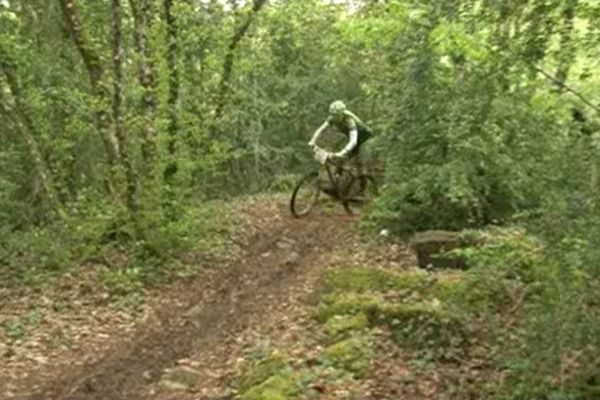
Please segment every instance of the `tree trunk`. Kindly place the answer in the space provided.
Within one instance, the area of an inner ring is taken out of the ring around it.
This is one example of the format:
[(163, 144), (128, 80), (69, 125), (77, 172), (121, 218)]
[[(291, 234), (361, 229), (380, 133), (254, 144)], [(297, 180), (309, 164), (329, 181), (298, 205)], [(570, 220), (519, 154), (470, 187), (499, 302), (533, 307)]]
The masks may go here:
[(149, 35), (153, 13), (152, 0), (129, 0), (130, 5), (133, 13), (134, 23), (134, 44), (139, 60), (139, 68), (138, 79), (143, 91), (141, 103), (141, 108), (144, 121), (143, 126), (142, 156), (145, 164), (145, 170), (150, 177), (154, 168), (154, 161), (157, 150), (155, 141), (154, 120), (156, 106), (155, 85), (155, 67), (149, 43)]
[[(26, 146), (29, 158), (33, 164), (36, 177), (43, 193), (40, 197), (45, 198), (53, 211), (57, 212), (60, 217), (64, 216), (64, 211), (58, 199), (58, 195), (54, 186), (51, 171), (44, 158), (40, 147), (36, 139), (39, 135), (35, 126), (31, 110), (27, 103), (23, 101), (15, 64), (8, 59), (8, 56), (4, 50), (0, 48), (0, 78), (5, 78), (10, 94), (13, 97), (14, 111), (22, 125), (19, 131)], [(0, 105), (2, 111), (8, 115), (13, 113), (3, 101)], [(0, 91), (4, 89), (0, 85)]]
[(135, 197), (137, 185), (137, 181), (135, 172), (127, 151), (126, 140), (123, 128), (121, 108), (122, 108), (122, 87), (123, 79), (122, 56), (122, 6), (120, 0), (111, 0), (112, 24), (112, 41), (113, 79), (113, 109), (114, 135), (117, 141), (120, 154), (121, 161), (125, 171), (125, 175), (127, 183), (126, 199), (128, 208), (133, 214), (136, 210)]
[(177, 23), (173, 11), (174, 0), (164, 0), (163, 4), (164, 8), (167, 35), (166, 40), (167, 44), (166, 59), (169, 72), (168, 87), (168, 110), (169, 120), (167, 129), (169, 136), (168, 144), (169, 160), (164, 172), (164, 179), (168, 184), (178, 171), (177, 154), (178, 109), (180, 84), (177, 59), (178, 47), (177, 43), (178, 37)]
[(233, 72), (235, 51), (238, 45), (245, 36), (252, 22), (257, 14), (266, 3), (266, 0), (254, 0), (251, 12), (248, 15), (244, 21), (235, 31), (228, 46), (227, 52), (224, 60), (219, 88), (216, 101), (215, 114), (215, 128), (219, 121), (223, 115), (229, 93), (231, 77)]
[(107, 86), (103, 79), (104, 72), (100, 56), (93, 47), (83, 27), (76, 7), (75, 0), (59, 0), (60, 5), (67, 29), (86, 67), (90, 80), (92, 91), (97, 100), (99, 105), (96, 114), (98, 128), (104, 144), (110, 171), (109, 174), (108, 187), (109, 193), (114, 193), (115, 179), (115, 169), (119, 164), (121, 151), (119, 147), (119, 143), (111, 129), (110, 113), (107, 109), (107, 104), (110, 104), (110, 94)]

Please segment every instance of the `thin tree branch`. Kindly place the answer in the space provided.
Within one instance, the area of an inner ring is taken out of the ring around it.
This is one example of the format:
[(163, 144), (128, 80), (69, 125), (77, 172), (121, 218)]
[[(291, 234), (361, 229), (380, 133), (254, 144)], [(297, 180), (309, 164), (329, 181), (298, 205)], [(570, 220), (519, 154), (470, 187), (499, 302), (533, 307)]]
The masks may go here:
[[(102, 81), (104, 73), (100, 55), (92, 45), (80, 20), (76, 5), (75, 0), (59, 0), (62, 12), (69, 32), (77, 49), (85, 64), (89, 75), (93, 93), (100, 100), (100, 104), (108, 103), (110, 97), (109, 90)], [(111, 170), (120, 163), (120, 150), (118, 142), (116, 138), (110, 130), (110, 114), (103, 104), (97, 112), (98, 127), (102, 137), (106, 151), (108, 160)], [(112, 191), (112, 184), (113, 179), (111, 178), (109, 184), (109, 191)]]
[[(54, 211), (56, 211), (60, 217), (64, 217), (64, 212), (58, 199), (58, 195), (54, 186), (52, 172), (43, 155), (42, 149), (37, 140), (39, 134), (35, 125), (30, 106), (26, 101), (23, 101), (19, 79), (17, 72), (17, 65), (1, 47), (0, 50), (0, 78), (5, 78), (9, 92), (13, 99), (14, 106), (12, 108), (15, 112), (22, 123), (23, 129), (19, 129), (22, 138), (25, 144), (39, 182), (46, 198), (49, 202)], [(19, 121), (15, 119), (16, 126), (20, 126)], [(4, 101), (1, 105), (4, 110)], [(2, 85), (0, 85), (0, 90), (2, 90)]]
[(235, 31), (228, 46), (228, 49), (226, 54), (217, 97), (215, 112), (215, 120), (217, 121), (222, 117), (227, 101), (227, 97), (230, 87), (230, 82), (233, 71), (235, 50), (240, 42), (246, 34), (255, 16), (266, 3), (266, 0), (254, 0), (251, 11), (241, 25)]
[(179, 127), (178, 118), (178, 112), (180, 85), (179, 71), (177, 62), (178, 48), (178, 33), (177, 20), (174, 14), (174, 0), (164, 0), (163, 6), (166, 25), (166, 60), (169, 71), (168, 84), (168, 124), (167, 129), (169, 136), (167, 147), (170, 159), (163, 173), (165, 181), (170, 182), (173, 176), (175, 176), (178, 170), (178, 161), (176, 156), (177, 150), (177, 132)]
[(549, 73), (536, 66), (532, 66), (534, 69), (546, 78), (551, 81), (556, 85), (565, 90), (573, 94), (581, 100), (585, 104), (600, 114), (600, 107), (594, 104), (576, 90), (566, 84), (553, 76)]
[(142, 156), (146, 164), (146, 171), (147, 175), (152, 176), (152, 172), (154, 167), (153, 162), (157, 151), (154, 137), (154, 118), (156, 101), (155, 96), (155, 68), (150, 48), (149, 37), (153, 12), (152, 0), (141, 0), (140, 4), (135, 0), (129, 0), (133, 15), (134, 21), (134, 45), (139, 61), (139, 66), (138, 79), (143, 91), (141, 102), (141, 108), (144, 119), (142, 149)]
[(134, 215), (137, 208), (135, 200), (135, 196), (137, 189), (137, 178), (131, 161), (128, 155), (125, 134), (123, 127), (122, 108), (123, 98), (122, 94), (123, 78), (123, 72), (122, 57), (123, 53), (122, 44), (122, 23), (123, 13), (121, 0), (112, 0), (111, 4), (112, 22), (112, 49), (113, 71), (113, 110), (114, 134), (119, 145), (121, 161), (125, 170), (127, 185), (127, 206)]

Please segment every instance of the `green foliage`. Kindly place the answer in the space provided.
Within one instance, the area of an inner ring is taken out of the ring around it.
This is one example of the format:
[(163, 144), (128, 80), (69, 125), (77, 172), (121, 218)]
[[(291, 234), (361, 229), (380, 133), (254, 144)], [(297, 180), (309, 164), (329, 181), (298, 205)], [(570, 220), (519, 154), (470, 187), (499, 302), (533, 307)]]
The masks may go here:
[(370, 365), (373, 354), (370, 342), (368, 338), (360, 336), (356, 336), (338, 342), (325, 349), (322, 356), (322, 361), (325, 366), (332, 366), (352, 373), (357, 378), (364, 378), (370, 370)]
[[(432, 289), (436, 298), (479, 316), (480, 323), (486, 320), (484, 330), (492, 332), (486, 339), (494, 350), (492, 356), (497, 368), (506, 374), (508, 380), (496, 390), (501, 398), (514, 399), (563, 398), (594, 398), (597, 392), (596, 371), (598, 328), (594, 321), (598, 312), (600, 289), (596, 283), (598, 257), (591, 251), (592, 245), (588, 240), (572, 237), (557, 239), (551, 234), (551, 242), (539, 240), (520, 228), (490, 229), (477, 235), (484, 245), (461, 251), (472, 268), (462, 274), (449, 275), (437, 280)], [(505, 325), (508, 319), (514, 321), (512, 325)], [(592, 228), (589, 233), (597, 232)]]
[(400, 304), (383, 304), (369, 309), (368, 314), (369, 320), (374, 324), (387, 324), (392, 330), (394, 339), (399, 345), (425, 352), (438, 352), (438, 355), (443, 356), (445, 349), (462, 345), (467, 336), (467, 330), (462, 315), (454, 309), (448, 310), (439, 302), (423, 302)]
[(382, 295), (367, 293), (362, 294), (351, 292), (334, 292), (336, 293), (327, 294), (322, 296), (318, 305), (315, 316), (320, 322), (324, 322), (335, 316), (344, 315), (355, 315), (366, 312), (370, 308), (380, 303), (383, 299)]
[(315, 314), (318, 320), (325, 323), (325, 330), (330, 338), (339, 339), (350, 337), (370, 326), (384, 325), (389, 327), (393, 333), (394, 340), (401, 346), (435, 356), (444, 356), (449, 349), (459, 348), (464, 344), (468, 331), (463, 302), (456, 299), (455, 285), (442, 285), (439, 279), (435, 280), (427, 273), (420, 271), (395, 272), (372, 268), (354, 268), (333, 269), (324, 273), (323, 286), (316, 290), (321, 299)]
[[(320, 300), (316, 313), (317, 318), (323, 322), (328, 338), (345, 343), (370, 326), (385, 325), (389, 327), (397, 344), (415, 352), (421, 360), (441, 360), (467, 354), (483, 342), (493, 370), (502, 371), (507, 379), (495, 385), (487, 385), (485, 391), (506, 399), (565, 398), (594, 398), (596, 392), (598, 329), (594, 322), (600, 302), (600, 287), (596, 284), (598, 273), (597, 264), (591, 256), (591, 239), (564, 238), (550, 246), (545, 241), (535, 237), (521, 227), (465, 232), (466, 237), (479, 245), (459, 251), (470, 266), (468, 270), (439, 273), (427, 279), (418, 279), (414, 285), (399, 284), (396, 291), (391, 283), (404, 274), (368, 268), (339, 269), (325, 272), (322, 282), (324, 286), (316, 290)], [(353, 347), (336, 343), (332, 348), (354, 356)]]
[(0, 150), (0, 171), (11, 171), (0, 175), (0, 203), (2, 206), (0, 209), (0, 228), (3, 232), (2, 236), (8, 236), (8, 232), (15, 226), (25, 221), (29, 216), (26, 208), (19, 200), (19, 180), (25, 179), (26, 175), (25, 171), (16, 171), (11, 169), (11, 166), (22, 161), (19, 155), (17, 146), (8, 146), (7, 148)]
[(416, 291), (428, 285), (432, 279), (426, 272), (419, 270), (400, 272), (395, 272), (387, 270), (374, 268), (367, 268), (352, 267), (348, 268), (335, 269), (328, 271), (324, 274), (322, 287), (325, 292), (339, 291), (360, 293), (371, 292), (402, 291)]
[[(533, 398), (537, 396), (549, 394), (558, 398), (594, 398), (598, 392), (597, 374), (598, 344), (598, 326), (593, 322), (599, 314), (598, 303), (600, 292), (594, 273), (598, 260), (588, 266), (578, 262), (589, 243), (567, 239), (560, 244), (560, 258), (555, 258), (552, 251), (544, 261), (545, 273), (540, 279), (531, 299), (526, 305), (526, 318), (521, 332), (523, 343), (522, 351), (517, 354), (513, 351), (508, 351), (504, 358), (511, 372), (511, 384), (517, 394)], [(552, 335), (542, 334), (551, 331)]]
[(269, 354), (257, 357), (249, 358), (240, 368), (239, 377), (234, 381), (232, 386), (239, 392), (243, 393), (260, 384), (266, 381), (271, 377), (288, 372), (288, 359), (284, 354), (277, 351), (273, 351)]
[(293, 382), (289, 377), (278, 375), (272, 376), (260, 384), (250, 389), (241, 396), (241, 400), (287, 400), (295, 390), (295, 386)]
[(278, 193), (282, 192), (288, 194), (286, 193), (291, 193), (294, 188), (302, 177), (298, 174), (285, 174), (283, 175), (278, 175), (274, 176), (266, 190)]
[(544, 268), (542, 253), (544, 248), (541, 242), (527, 233), (522, 228), (514, 227), (475, 232), (466, 232), (472, 241), (481, 245), (452, 251), (465, 259), (470, 269), (460, 276), (450, 275), (440, 277), (433, 286), (433, 290), (439, 298), (478, 313), (492, 314), (501, 310), (505, 307), (511, 307), (515, 298), (525, 295), (525, 291), (531, 291), (535, 289), (538, 281), (548, 271)]
[[(158, 213), (145, 213), (145, 219), (137, 222), (124, 220), (122, 211), (96, 201), (83, 199), (60, 223), (13, 233), (5, 237), (0, 250), (0, 277), (10, 286), (23, 286), (38, 291), (42, 289), (56, 278), (66, 274), (76, 275), (80, 272), (78, 266), (92, 264), (101, 265), (98, 276), (102, 285), (114, 300), (128, 296), (128, 302), (139, 303), (143, 288), (166, 283), (176, 278), (188, 276), (196, 271), (197, 267), (184, 260), (185, 253), (196, 252), (217, 252), (224, 245), (228, 224), (227, 210), (215, 203), (197, 207), (185, 206), (180, 220), (166, 219)], [(221, 209), (220, 213), (214, 212), (217, 208)]]
[[(511, 38), (504, 42), (497, 32), (510, 34), (513, 20), (524, 14), (553, 23), (558, 16), (553, 4), (543, 16), (525, 4), (485, 11), (468, 1), (460, 1), (460, 15), (455, 15), (441, 2), (436, 11), (423, 7), (427, 11), (418, 18), (404, 20), (410, 27), (411, 34), (403, 36), (394, 46), (413, 49), (388, 72), (386, 94), (395, 89), (397, 95), (388, 97), (396, 112), (381, 140), (380, 147), (386, 160), (386, 182), (370, 219), (379, 226), (384, 225), (399, 233), (408, 233), (425, 229), (460, 229), (480, 226), (509, 219), (514, 212), (540, 207), (551, 193), (566, 195), (570, 192), (559, 189), (552, 177), (570, 175), (564, 182), (577, 191), (582, 189), (574, 175), (586, 175), (584, 170), (574, 173), (561, 167), (566, 159), (565, 149), (577, 138), (577, 132), (565, 136), (573, 127), (568, 122), (570, 105), (529, 72), (531, 59), (521, 54), (522, 48), (511, 46)], [(526, 46), (539, 46), (542, 55), (549, 43), (547, 33), (533, 30), (519, 39), (530, 40)], [(577, 169), (581, 160), (574, 152), (568, 157)], [(586, 59), (587, 54), (580, 53), (581, 60)]]
[(48, 229), (34, 229), (21, 233), (14, 233), (8, 236), (0, 249), (0, 257), (3, 265), (0, 271), (4, 282), (11, 284), (22, 284), (38, 289), (48, 282), (49, 278), (69, 271), (72, 267), (73, 256), (70, 248), (62, 244), (74, 238), (71, 234), (61, 229), (46, 228)]
[(336, 341), (347, 338), (347, 336), (351, 335), (355, 332), (359, 332), (369, 326), (369, 323), (365, 313), (361, 313), (354, 315), (334, 315), (325, 322), (324, 329), (331, 341)]
[(43, 314), (38, 310), (32, 309), (22, 316), (17, 318), (13, 318), (3, 322), (2, 326), (9, 340), (14, 341), (23, 339), (43, 321)]
[(110, 295), (114, 297), (124, 296), (142, 289), (142, 271), (138, 268), (133, 268), (119, 269), (115, 270), (106, 268), (101, 271), (100, 278), (101, 283), (107, 288)]
[(247, 356), (239, 368), (236, 378), (232, 381), (231, 385), (237, 394), (239, 393), (241, 399), (250, 400), (274, 400), (290, 398), (297, 390), (297, 379), (290, 367), (288, 357), (279, 351), (273, 350), (268, 347), (259, 347)]

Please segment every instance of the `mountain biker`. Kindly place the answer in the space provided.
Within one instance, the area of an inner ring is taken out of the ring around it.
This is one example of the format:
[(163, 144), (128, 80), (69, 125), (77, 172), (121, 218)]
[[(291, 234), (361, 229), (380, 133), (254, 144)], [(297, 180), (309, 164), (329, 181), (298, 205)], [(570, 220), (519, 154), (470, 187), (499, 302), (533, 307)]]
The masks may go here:
[(360, 168), (360, 146), (372, 136), (372, 131), (353, 113), (347, 109), (345, 103), (337, 99), (329, 105), (329, 115), (325, 122), (317, 129), (312, 138), (308, 144), (312, 147), (316, 147), (316, 142), (323, 132), (329, 128), (332, 127), (344, 134), (348, 137), (348, 143), (343, 149), (330, 155), (330, 157), (351, 160)]

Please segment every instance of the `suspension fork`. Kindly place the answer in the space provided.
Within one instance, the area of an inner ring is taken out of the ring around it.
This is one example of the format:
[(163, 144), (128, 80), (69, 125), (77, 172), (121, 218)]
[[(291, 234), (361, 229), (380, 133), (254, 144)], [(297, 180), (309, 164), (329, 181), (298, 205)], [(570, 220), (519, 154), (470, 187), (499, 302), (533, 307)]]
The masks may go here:
[[(348, 190), (350, 185), (353, 178), (353, 173), (341, 167), (333, 166), (340, 169), (335, 174), (332, 170), (332, 165), (328, 163), (325, 166), (330, 182), (334, 184), (337, 198), (341, 199), (346, 196)], [(347, 175), (346, 187), (342, 187), (343, 182), (341, 177)]]
[(334, 185), (335, 189), (335, 193), (336, 197), (340, 198), (339, 178), (339, 174), (337, 178), (333, 174), (331, 164), (327, 163), (325, 165), (326, 172), (330, 182)]

